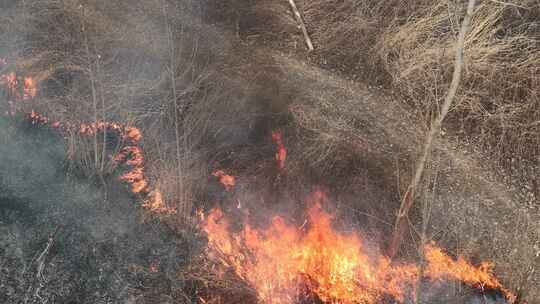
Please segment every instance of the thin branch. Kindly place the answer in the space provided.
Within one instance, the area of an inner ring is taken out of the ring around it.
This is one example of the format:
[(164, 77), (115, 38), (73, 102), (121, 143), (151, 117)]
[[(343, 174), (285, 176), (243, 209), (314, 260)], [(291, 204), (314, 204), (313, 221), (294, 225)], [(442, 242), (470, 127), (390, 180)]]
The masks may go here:
[(314, 49), (311, 39), (307, 31), (307, 29), (299, 11), (294, 0), (289, 0), (289, 3), (292, 9), (296, 19), (301, 29), (305, 39), (305, 41), (309, 51), (313, 51)]
[(37, 276), (41, 281), (43, 277), (43, 271), (45, 266), (45, 260), (53, 244), (56, 237), (62, 226), (58, 225), (53, 232), (49, 236), (48, 241), (44, 249), (39, 256), (36, 261), (39, 263), (38, 267)]
[[(43, 272), (45, 268), (45, 264), (46, 258), (49, 253), (51, 248), (58, 233), (63, 226), (64, 225), (58, 225), (53, 232), (49, 235), (47, 244), (43, 250), (35, 261), (38, 263), (36, 276), (39, 286), (35, 290), (32, 297), (33, 298), (37, 297), (40, 298), (39, 293), (44, 286)], [(24, 303), (26, 304), (31, 299), (29, 296), (31, 289), (32, 291), (33, 283), (28, 288), (26, 294)]]
[(412, 181), (403, 197), (399, 211), (396, 220), (392, 239), (389, 250), (389, 254), (392, 258), (397, 252), (401, 245), (404, 233), (407, 228), (407, 219), (408, 213), (414, 203), (415, 193), (420, 183), (427, 163), (430, 157), (434, 142), (440, 133), (442, 123), (449, 111), (455, 97), (462, 77), (463, 61), (463, 53), (466, 35), (469, 30), (471, 20), (474, 12), (475, 0), (469, 0), (466, 15), (464, 19), (460, 30), (456, 47), (454, 70), (450, 87), (442, 106), (441, 111), (436, 119), (432, 122), (430, 130), (425, 142), (422, 156), (416, 167), (415, 174)]
[(520, 8), (527, 10), (531, 9), (530, 8), (519, 5), (514, 3), (506, 2), (495, 0), (489, 0), (489, 1), (506, 6), (512, 6)]

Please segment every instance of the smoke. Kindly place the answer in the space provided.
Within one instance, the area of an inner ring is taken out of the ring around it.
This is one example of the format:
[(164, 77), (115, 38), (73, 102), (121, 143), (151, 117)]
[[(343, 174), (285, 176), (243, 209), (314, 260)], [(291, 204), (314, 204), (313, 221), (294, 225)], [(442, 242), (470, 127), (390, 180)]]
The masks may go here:
[[(174, 138), (172, 123), (174, 102), (171, 97), (172, 86), (169, 71), (175, 69), (176, 89), (185, 112), (180, 114), (189, 128), (189, 142), (197, 148), (211, 149), (208, 144), (223, 148), (246, 143), (250, 138), (252, 119), (238, 114), (259, 111), (242, 82), (214, 75), (215, 64), (229, 47), (218, 30), (203, 23), (198, 17), (202, 9), (195, 1), (169, 2), (165, 10), (160, 7), (168, 1), (146, 1), (138, 3), (131, 1), (91, 1), (78, 3), (66, 1), (0, 2), (0, 27), (0, 56), (8, 61), (7, 69), (31, 75), (41, 82), (37, 99), (23, 106), (34, 107), (56, 121), (87, 122), (93, 119), (90, 69), (94, 72), (98, 97), (104, 101), (104, 120), (128, 122), (144, 127), (146, 153), (150, 160), (168, 158)], [(71, 165), (62, 136), (46, 126), (35, 127), (21, 115), (3, 117), (7, 99), (0, 99), (0, 254), (0, 303), (34, 302), (41, 298), (57, 303), (122, 303), (136, 299), (145, 303), (156, 301), (166, 303), (173, 296), (183, 299), (184, 280), (179, 278), (180, 270), (186, 266), (194, 240), (180, 237), (158, 222), (142, 223), (141, 197), (129, 194), (128, 188), (115, 180), (116, 171), (103, 182)], [(45, 255), (43, 276), (38, 277), (39, 263), (35, 260), (43, 251), (52, 233), (58, 229), (51, 250)], [(186, 149), (190, 156), (203, 164), (208, 153)], [(174, 48), (175, 67), (171, 66), (170, 48)], [(173, 31), (171, 43), (167, 36), (167, 23)], [(84, 49), (85, 37), (89, 45), (90, 55)]]
[[(142, 225), (140, 221), (140, 207), (137, 197), (129, 196), (127, 188), (114, 180), (109, 182), (106, 188), (93, 183), (91, 179), (78, 177), (76, 170), (67, 166), (64, 139), (53, 130), (37, 128), (21, 117), (7, 118), (0, 115), (0, 263), (3, 269), (0, 273), (0, 303), (19, 303), (26, 297), (42, 297), (57, 303), (99, 303), (108, 299), (118, 301), (136, 296), (142, 296), (146, 291), (138, 288), (128, 289), (142, 279), (152, 282), (159, 276), (162, 283), (170, 287), (177, 283), (178, 264), (185, 258), (185, 246), (181, 238), (169, 239), (172, 234), (160, 225)], [(35, 259), (44, 249), (52, 232), (59, 229), (51, 249), (46, 256), (42, 278), (36, 278), (38, 263)], [(148, 270), (151, 264), (157, 269), (152, 278)]]

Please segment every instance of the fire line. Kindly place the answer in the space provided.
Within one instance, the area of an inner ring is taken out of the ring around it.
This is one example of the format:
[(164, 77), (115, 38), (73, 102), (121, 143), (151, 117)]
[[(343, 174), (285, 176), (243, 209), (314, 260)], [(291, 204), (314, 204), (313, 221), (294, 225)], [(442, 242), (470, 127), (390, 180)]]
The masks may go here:
[(225, 267), (233, 269), (237, 275), (256, 289), (261, 301), (267, 304), (293, 304), (301, 301), (307, 290), (316, 294), (324, 303), (339, 304), (365, 303), (370, 304), (380, 303), (384, 296), (390, 296), (400, 303), (412, 298), (419, 279), (428, 280), (434, 284), (448, 280), (456, 280), (476, 289), (491, 289), (500, 291), (510, 303), (514, 303), (516, 296), (501, 284), (493, 273), (491, 264), (484, 262), (477, 268), (462, 257), (455, 259), (449, 256), (432, 242), (424, 247), (426, 265), (422, 273), (416, 264), (396, 264), (384, 255), (372, 253), (357, 233), (346, 234), (336, 231), (332, 225), (333, 215), (323, 210), (322, 204), (326, 194), (319, 189), (306, 198), (308, 224), (306, 230), (290, 224), (281, 216), (274, 216), (267, 228), (254, 227), (247, 218), (242, 222), (243, 228), (238, 232), (232, 232), (231, 225), (235, 220), (231, 219), (219, 208), (212, 209), (207, 215), (202, 217), (202, 227), (209, 239), (208, 255), (224, 263)]
[[(35, 79), (29, 76), (20, 77), (13, 71), (0, 76), (0, 84), (13, 100), (8, 101), (8, 109), (5, 114), (11, 116), (21, 113), (29, 118), (33, 125), (48, 125), (62, 133), (76, 133), (83, 136), (93, 136), (97, 133), (106, 131), (115, 132), (118, 136), (124, 140), (124, 145), (113, 159), (114, 163), (126, 165), (127, 169), (120, 177), (120, 180), (129, 185), (130, 189), (133, 193), (137, 193), (144, 194), (145, 198), (144, 202), (142, 206), (146, 209), (159, 214), (175, 214), (177, 211), (173, 208), (167, 207), (163, 201), (161, 192), (156, 188), (151, 188), (145, 174), (145, 160), (144, 153), (141, 142), (143, 138), (142, 133), (138, 128), (131, 126), (126, 126), (119, 123), (100, 121), (89, 123), (81, 123), (77, 124), (69, 122), (54, 121), (32, 109), (28, 112), (25, 112), (21, 104), (36, 97), (38, 93), (37, 83)], [(7, 65), (7, 60), (0, 58), (0, 68)]]
[[(391, 296), (400, 303), (411, 297), (419, 279), (427, 279), (434, 283), (449, 279), (457, 280), (474, 288), (488, 288), (499, 290), (510, 303), (514, 303), (516, 296), (501, 284), (493, 273), (493, 266), (485, 261), (476, 267), (462, 257), (452, 258), (432, 242), (424, 247), (426, 266), (422, 273), (416, 264), (393, 264), (387, 256), (370, 253), (359, 234), (345, 234), (335, 230), (332, 225), (333, 216), (322, 208), (322, 202), (326, 197), (324, 192), (317, 190), (307, 197), (307, 228), (298, 228), (290, 224), (281, 216), (274, 216), (267, 228), (253, 227), (246, 218), (240, 232), (230, 232), (231, 220), (220, 208), (213, 209), (206, 215), (202, 216), (201, 227), (209, 237), (208, 254), (212, 256), (221, 255), (220, 261), (233, 269), (237, 275), (255, 288), (262, 302), (269, 304), (292, 304), (304, 295), (307, 290), (314, 293), (325, 303), (340, 304), (359, 303), (376, 304), (385, 296)], [(143, 138), (141, 130), (135, 127), (104, 121), (77, 124), (69, 122), (53, 121), (33, 110), (26, 112), (19, 105), (38, 96), (37, 83), (34, 78), (27, 76), (20, 78), (14, 71), (0, 76), (0, 84), (13, 100), (8, 101), (7, 115), (24, 114), (35, 125), (48, 125), (62, 133), (75, 132), (84, 136), (92, 136), (105, 130), (116, 132), (126, 143), (112, 160), (116, 163), (125, 165), (128, 169), (119, 178), (128, 185), (133, 193), (140, 193), (146, 197), (142, 206), (146, 209), (161, 214), (176, 214), (176, 210), (165, 206), (160, 188), (151, 186), (145, 175), (145, 157), (141, 142)], [(275, 157), (279, 169), (284, 170), (287, 153), (281, 131), (272, 131), (272, 139), (277, 146)], [(236, 179), (221, 169), (213, 173), (228, 192), (236, 185)], [(0, 69), (8, 62), (0, 57)]]

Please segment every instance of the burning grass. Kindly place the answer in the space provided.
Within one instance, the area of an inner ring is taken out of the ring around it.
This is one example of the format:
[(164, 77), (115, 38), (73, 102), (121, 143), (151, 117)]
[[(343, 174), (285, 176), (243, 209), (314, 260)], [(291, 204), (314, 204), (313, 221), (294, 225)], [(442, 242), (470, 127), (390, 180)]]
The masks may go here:
[[(142, 207), (171, 216), (164, 220), (185, 234), (196, 235), (196, 228), (192, 227), (194, 208), (222, 204), (208, 213), (202, 225), (209, 238), (208, 256), (194, 258), (181, 276), (196, 281), (191, 300), (203, 303), (289, 302), (318, 303), (379, 303), (390, 297), (394, 302), (413, 299), (420, 282), (432, 287), (444, 281), (457, 281), (477, 290), (493, 287), (512, 299), (512, 293), (503, 287), (488, 264), (474, 266), (463, 257), (453, 258), (434, 245), (424, 245), (425, 267), (410, 263), (391, 262), (358, 233), (344, 233), (334, 227), (334, 217), (320, 205), (323, 195), (318, 191), (310, 196), (304, 224), (293, 223), (279, 211), (268, 225), (254, 224), (250, 216), (238, 218), (228, 212), (246, 212), (246, 204), (254, 211), (287, 195), (285, 191), (323, 179), (336, 191), (352, 196), (349, 211), (373, 208), (379, 214), (363, 213), (381, 223), (391, 221), (401, 176), (398, 168), (408, 165), (416, 143), (413, 116), (364, 92), (359, 93), (335, 79), (292, 60), (269, 62), (266, 48), (263, 55), (239, 42), (233, 49), (221, 40), (235, 36), (249, 42), (261, 32), (279, 31), (279, 35), (263, 35), (266, 43), (278, 38), (278, 44), (294, 50), (294, 40), (280, 40), (296, 27), (285, 2), (264, 9), (266, 2), (242, 6), (242, 0), (224, 6), (235, 18), (232, 36), (219, 31), (209, 34), (171, 1), (133, 3), (129, 1), (108, 2), (92, 1), (82, 10), (73, 2), (28, 1), (27, 28), (13, 27), (19, 31), (33, 33), (24, 44), (27, 50), (15, 68), (42, 72), (46, 77), (21, 78), (7, 73), (0, 80), (16, 101), (29, 101), (13, 112), (25, 112), (36, 125), (47, 124), (80, 140), (70, 139), (69, 150), (83, 151), (89, 165), (98, 149), (90, 141), (106, 133), (114, 133), (122, 144), (100, 156), (113, 155), (111, 165), (126, 168), (121, 177), (133, 192), (147, 198)], [(460, 7), (451, 7), (447, 16), (441, 1), (361, 1), (304, 1), (304, 13), (324, 64), (335, 65), (350, 76), (365, 70), (365, 77), (398, 89), (409, 103), (427, 115), (437, 107), (440, 86), (448, 75), (453, 24), (459, 24)], [(514, 125), (527, 124), (523, 143), (535, 142), (537, 131), (526, 112), (535, 113), (536, 105), (528, 102), (536, 84), (533, 32), (510, 21), (524, 9), (484, 3), (476, 17), (476, 30), (467, 43), (472, 65), (453, 122), (461, 122), (464, 130), (474, 122), (503, 121), (506, 132), (500, 144), (512, 153), (504, 141), (515, 137)], [(256, 204), (233, 198), (246, 187), (242, 181), (257, 179), (268, 190)], [(221, 76), (210, 75), (201, 65), (230, 55), (232, 59), (218, 69)], [(488, 140), (497, 136), (499, 126), (481, 125)], [(220, 183), (214, 193), (207, 185), (210, 179)], [(266, 70), (271, 65), (287, 72), (272, 73)], [(215, 57), (203, 53), (217, 44)], [(212, 292), (212, 286), (226, 290), (224, 296)], [(164, 35), (167, 21), (175, 33)], [(511, 71), (504, 78), (495, 76), (505, 70)], [(98, 148), (107, 147), (108, 134)], [(43, 107), (54, 119), (41, 115)], [(510, 52), (521, 59), (513, 63)], [(476, 223), (478, 219), (467, 214), (467, 219)], [(505, 24), (520, 31), (505, 30)], [(203, 32), (201, 40), (192, 32)], [(160, 266), (150, 265), (152, 274)], [(267, 25), (281, 22), (281, 28)], [(493, 98), (486, 92), (500, 92)], [(239, 179), (231, 173), (245, 173)], [(88, 49), (81, 48), (87, 37)], [(281, 87), (293, 93), (282, 94)], [(496, 40), (496, 48), (487, 45)], [(461, 171), (454, 178), (461, 181)], [(476, 193), (484, 188), (462, 193)]]
[(323, 191), (317, 190), (306, 199), (308, 207), (304, 224), (299, 227), (289, 223), (284, 217), (277, 215), (272, 218), (268, 227), (261, 227), (251, 222), (246, 214), (240, 231), (233, 230), (231, 222), (239, 220), (232, 218), (219, 209), (213, 209), (203, 219), (202, 229), (207, 233), (209, 242), (209, 255), (225, 266), (235, 271), (236, 275), (254, 287), (262, 303), (282, 304), (301, 303), (312, 293), (325, 303), (379, 303), (387, 296), (401, 303), (413, 299), (420, 280), (427, 280), (434, 284), (448, 280), (456, 280), (480, 290), (493, 289), (501, 291), (512, 304), (515, 299), (515, 294), (503, 287), (492, 271), (492, 266), (485, 261), (477, 268), (460, 256), (457, 260), (446, 254), (434, 244), (428, 244), (423, 248), (427, 263), (423, 269), (414, 264), (404, 264), (393, 262), (383, 255), (377, 254), (367, 245), (359, 234), (338, 232), (333, 226), (334, 216), (323, 210), (322, 203), (327, 200)]
[[(440, 281), (448, 278), (457, 280), (476, 288), (487, 288), (499, 290), (513, 303), (515, 296), (498, 281), (492, 273), (490, 264), (484, 263), (477, 269), (460, 256), (457, 261), (444, 254), (441, 249), (433, 245), (428, 245), (424, 248), (427, 265), (421, 272), (418, 266), (411, 264), (393, 264), (386, 256), (370, 254), (360, 237), (355, 234), (342, 234), (332, 227), (332, 216), (322, 209), (322, 201), (327, 200), (323, 191), (316, 191), (307, 200), (308, 209), (306, 222), (299, 228), (289, 224), (280, 216), (273, 217), (268, 228), (253, 227), (246, 221), (241, 233), (231, 233), (229, 220), (220, 209), (212, 209), (203, 221), (202, 228), (208, 235), (210, 256), (218, 257), (222, 264), (233, 269), (238, 277), (254, 287), (258, 298), (265, 303), (287, 304), (301, 302), (313, 294), (324, 303), (378, 303), (383, 297), (390, 296), (400, 303), (412, 298), (420, 280), (426, 278), (432, 281)], [(143, 207), (160, 214), (173, 214), (177, 211), (166, 208), (160, 189), (150, 190), (145, 178), (145, 166), (144, 152), (139, 144), (143, 136), (139, 129), (108, 122), (78, 125), (62, 122), (54, 122), (32, 110), (28, 116), (32, 124), (41, 125), (49, 124), (62, 132), (73, 130), (83, 135), (93, 135), (106, 129), (118, 132), (126, 144), (113, 161), (128, 165), (129, 170), (121, 176), (121, 180), (127, 182), (134, 193), (144, 192), (149, 196)], [(281, 131), (271, 131), (271, 138), (276, 145), (275, 164), (279, 171), (284, 171), (287, 152)], [(236, 178), (218, 169), (213, 174), (228, 192), (236, 185)], [(22, 102), (27, 99), (14, 94), (16, 102)], [(12, 108), (7, 113), (17, 113), (18, 108)], [(12, 92), (12, 87), (7, 83), (6, 88)]]
[[(60, 121), (53, 121), (32, 109), (28, 112), (24, 112), (25, 108), (23, 103), (29, 101), (38, 94), (36, 81), (32, 77), (26, 76), (22, 78), (23, 82), (19, 84), (17, 76), (15, 72), (11, 72), (5, 75), (0, 75), (0, 85), (3, 85), (8, 94), (12, 100), (6, 114), (13, 116), (19, 114), (27, 116), (33, 125), (48, 125), (64, 134), (76, 133), (82, 136), (94, 136), (109, 131), (115, 132), (118, 137), (123, 141), (123, 147), (119, 149), (118, 154), (111, 158), (117, 166), (126, 166), (126, 171), (120, 175), (120, 180), (128, 184), (133, 193), (143, 193), (147, 196), (143, 207), (160, 214), (172, 214), (177, 213), (175, 209), (166, 207), (159, 189), (152, 189), (146, 177), (145, 168), (145, 159), (144, 152), (141, 146), (142, 133), (138, 128), (117, 123), (101, 121), (92, 123), (76, 123)], [(6, 60), (0, 60), (0, 62), (6, 62)], [(21, 90), (23, 94), (19, 93)]]

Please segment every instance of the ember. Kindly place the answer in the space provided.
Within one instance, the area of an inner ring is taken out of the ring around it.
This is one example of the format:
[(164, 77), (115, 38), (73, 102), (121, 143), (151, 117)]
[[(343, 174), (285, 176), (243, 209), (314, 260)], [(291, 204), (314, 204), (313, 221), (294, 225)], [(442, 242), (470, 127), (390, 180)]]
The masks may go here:
[(224, 186), (227, 191), (229, 191), (235, 186), (236, 182), (236, 180), (234, 176), (226, 174), (223, 170), (218, 170), (214, 172), (213, 171), (212, 175), (218, 178), (221, 184)]
[(287, 151), (283, 142), (282, 135), (281, 131), (275, 130), (271, 132), (272, 139), (277, 146), (277, 151), (275, 155), (275, 157), (279, 169), (282, 170), (285, 168), (285, 162), (287, 154)]

